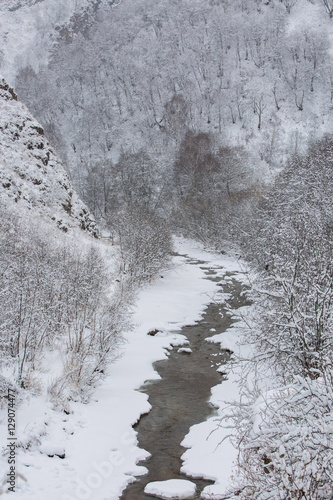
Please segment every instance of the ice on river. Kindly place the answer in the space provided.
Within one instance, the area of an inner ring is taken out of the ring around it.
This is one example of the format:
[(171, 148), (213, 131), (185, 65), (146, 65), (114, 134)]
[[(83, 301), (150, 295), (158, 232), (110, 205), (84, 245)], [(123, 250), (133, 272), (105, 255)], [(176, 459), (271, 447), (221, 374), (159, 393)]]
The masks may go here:
[(196, 491), (196, 487), (195, 483), (187, 480), (175, 479), (169, 480), (152, 482), (147, 484), (144, 490), (146, 494), (154, 495), (160, 498), (165, 499), (170, 499), (174, 500), (183, 499), (188, 499), (193, 498)]

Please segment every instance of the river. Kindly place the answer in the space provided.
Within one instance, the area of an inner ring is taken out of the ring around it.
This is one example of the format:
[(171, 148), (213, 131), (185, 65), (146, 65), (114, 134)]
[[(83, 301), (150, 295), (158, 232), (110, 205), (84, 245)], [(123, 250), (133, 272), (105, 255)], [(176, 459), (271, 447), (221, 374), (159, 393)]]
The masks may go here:
[(209, 402), (211, 388), (220, 383), (225, 375), (217, 369), (228, 361), (231, 353), (227, 350), (221, 350), (220, 344), (206, 341), (205, 339), (228, 329), (236, 320), (230, 313), (230, 308), (234, 310), (248, 304), (244, 290), (244, 285), (238, 281), (236, 275), (227, 272), (228, 281), (221, 277), (221, 270), (213, 267), (203, 261), (189, 260), (191, 264), (198, 265), (205, 271), (206, 279), (215, 281), (220, 288), (214, 299), (207, 307), (200, 321), (182, 328), (179, 332), (187, 337), (191, 353), (179, 351), (179, 347), (174, 347), (170, 352), (168, 359), (154, 363), (154, 367), (161, 377), (158, 381), (148, 382), (139, 389), (148, 395), (152, 407), (149, 413), (143, 415), (135, 427), (140, 447), (148, 451), (152, 456), (140, 464), (148, 468), (148, 473), (129, 485), (123, 493), (121, 500), (151, 500), (153, 497), (144, 493), (145, 485), (152, 481), (161, 481), (169, 479), (188, 479), (197, 484), (197, 494), (194, 498), (200, 498), (200, 494), (204, 487), (213, 483), (207, 480), (190, 478), (179, 472), (182, 464), (181, 457), (185, 450), (180, 444), (192, 425), (199, 423), (214, 415), (215, 409)]

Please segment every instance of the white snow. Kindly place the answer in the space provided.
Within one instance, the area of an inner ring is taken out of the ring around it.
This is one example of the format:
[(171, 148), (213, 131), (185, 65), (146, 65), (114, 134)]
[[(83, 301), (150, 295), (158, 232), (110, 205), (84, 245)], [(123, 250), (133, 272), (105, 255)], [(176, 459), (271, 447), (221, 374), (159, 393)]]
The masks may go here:
[(39, 448), (40, 452), (49, 456), (50, 457), (57, 456), (61, 457), (65, 455), (65, 449), (57, 443), (53, 441), (44, 441), (42, 445)]
[(42, 219), (50, 221), (65, 232), (70, 228), (85, 227), (89, 231), (96, 232), (96, 224), (87, 207), (81, 200), (75, 191), (66, 172), (62, 163), (46, 138), (42, 127), (33, 117), (24, 104), (11, 98), (11, 93), (0, 88), (0, 201), (11, 211), (19, 211), (27, 218), (30, 211), (35, 219), (37, 215)]
[[(224, 497), (224, 495), (229, 486), (229, 480), (234, 471), (235, 463), (237, 459), (237, 451), (234, 447), (230, 439), (231, 430), (227, 428), (227, 421), (220, 425), (220, 418), (228, 402), (237, 399), (238, 389), (237, 381), (239, 374), (237, 366), (222, 383), (212, 388), (210, 401), (216, 408), (217, 416), (211, 417), (206, 421), (191, 427), (190, 431), (181, 443), (181, 445), (189, 449), (182, 455), (183, 464), (181, 471), (186, 474), (193, 477), (202, 477), (216, 481), (214, 485), (206, 487), (202, 494), (202, 498), (217, 500)], [(227, 333), (227, 341), (225, 344), (223, 340), (224, 333), (215, 336), (208, 341), (220, 341), (222, 347), (230, 349), (234, 352), (240, 351), (237, 343), (239, 336), (239, 330), (235, 327), (231, 327)], [(225, 372), (225, 365), (216, 369)]]
[[(191, 265), (185, 257), (179, 256), (173, 259), (174, 266), (158, 281), (148, 286), (140, 292), (133, 314), (134, 329), (125, 334), (122, 356), (111, 366), (107, 377), (99, 384), (89, 404), (70, 401), (70, 414), (55, 411), (43, 395), (34, 397), (17, 407), (18, 441), (22, 446), (17, 450), (20, 476), (17, 481), (16, 498), (28, 500), (118, 500), (123, 489), (137, 476), (146, 473), (146, 468), (136, 464), (149, 455), (146, 451), (138, 448), (136, 434), (132, 426), (150, 407), (146, 394), (137, 391), (145, 382), (160, 378), (151, 365), (158, 360), (165, 359), (173, 345), (184, 346), (187, 340), (184, 335), (176, 334), (177, 329), (199, 320), (206, 306), (219, 290), (216, 283), (207, 279), (205, 272), (199, 265)], [(210, 432), (217, 428), (216, 417), (191, 428), (182, 445), (193, 447), (183, 455), (184, 463), (183, 470), (192, 475), (209, 477), (219, 482), (214, 490), (221, 491), (231, 471), (230, 463), (236, 452), (228, 441), (216, 448), (222, 434), (219, 428), (210, 437)], [(205, 252), (202, 245), (176, 238), (176, 248), (179, 254), (188, 254), (194, 259), (204, 260), (216, 267), (217, 273), (233, 272), (242, 277), (240, 264), (233, 258)], [(232, 378), (213, 388), (211, 401), (217, 406), (237, 392)], [(6, 456), (0, 456), (0, 469), (5, 476), (7, 470)], [(0, 425), (0, 443), (6, 443), (6, 425)], [(6, 409), (0, 409), (0, 421), (6, 422)], [(150, 330), (160, 330), (155, 336), (146, 335)], [(185, 493), (178, 482), (179, 487), (175, 494)], [(173, 496), (165, 498), (186, 498)], [(64, 454), (65, 459), (58, 457)]]
[(186, 480), (174, 479), (169, 480), (152, 482), (147, 484), (144, 490), (145, 493), (158, 496), (159, 498), (176, 500), (193, 498), (196, 490), (196, 485), (192, 482)]
[[(230, 486), (230, 479), (233, 475), (238, 453), (232, 443), (232, 431), (228, 426), (228, 420), (221, 421), (221, 417), (230, 401), (238, 400), (239, 396), (238, 382), (242, 366), (236, 364), (228, 375), (228, 379), (212, 388), (210, 402), (215, 406), (217, 414), (202, 423), (192, 426), (189, 432), (180, 445), (188, 448), (182, 457), (183, 463), (181, 471), (190, 477), (202, 477), (213, 480), (216, 484), (205, 487), (200, 497), (205, 499), (216, 500), (223, 499)], [(225, 332), (206, 338), (207, 342), (219, 342), (222, 349), (228, 349), (239, 356), (241, 352), (245, 355), (245, 347), (240, 345), (240, 338), (244, 324), (239, 320), (242, 315), (248, 315), (250, 307), (243, 307), (237, 311), (239, 315), (238, 322), (233, 325)], [(245, 274), (237, 273), (237, 268), (235, 268), (238, 280), (246, 282)], [(218, 366), (217, 371), (225, 372), (226, 366)], [(226, 299), (228, 294), (221, 294)]]
[(89, 0), (44, 0), (40, 2), (21, 2), (22, 7), (18, 9), (10, 11), (9, 9), (15, 7), (18, 2), (4, 0), (0, 0), (0, 37), (2, 53), (2, 57), (1, 66), (2, 72), (12, 85), (15, 85), (15, 79), (18, 72), (23, 68), (29, 66), (37, 72), (42, 65), (47, 65), (52, 47), (56, 43), (58, 35), (57, 28), (68, 23), (72, 15), (76, 12), (82, 12), (89, 4)]

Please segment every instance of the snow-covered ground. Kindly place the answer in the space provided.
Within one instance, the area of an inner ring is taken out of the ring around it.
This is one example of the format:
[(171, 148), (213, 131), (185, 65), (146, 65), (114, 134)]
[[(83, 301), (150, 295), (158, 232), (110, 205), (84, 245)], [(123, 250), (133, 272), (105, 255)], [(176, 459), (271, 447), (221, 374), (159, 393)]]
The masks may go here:
[[(146, 394), (136, 391), (145, 381), (159, 378), (152, 365), (155, 361), (167, 358), (169, 350), (174, 346), (186, 345), (186, 338), (176, 333), (184, 324), (192, 324), (201, 317), (206, 305), (210, 302), (217, 290), (217, 284), (207, 279), (204, 271), (197, 265), (191, 265), (184, 256), (174, 257), (174, 266), (161, 278), (141, 291), (132, 317), (135, 327), (125, 334), (122, 356), (111, 366), (107, 377), (99, 384), (89, 404), (71, 402), (71, 410), (69, 414), (54, 411), (45, 397), (35, 396), (17, 407), (18, 440), (26, 447), (18, 450), (18, 465), (17, 498), (29, 500), (79, 500), (84, 499), (105, 500), (117, 500), (125, 486), (137, 475), (146, 473), (146, 468), (135, 464), (147, 456), (147, 452), (138, 448), (136, 436), (132, 426), (150, 407)], [(184, 455), (184, 471), (189, 474), (210, 477), (217, 481), (217, 486), (211, 487), (207, 493), (220, 493), (227, 483), (231, 470), (231, 463), (237, 452), (225, 441), (220, 447), (216, 448), (224, 431), (219, 429), (207, 439), (208, 435), (217, 426), (216, 417), (192, 428), (183, 444), (191, 448)], [(237, 272), (240, 280), (243, 276), (240, 264), (233, 258), (207, 252), (197, 243), (176, 239), (176, 246), (178, 253), (206, 261), (222, 275), (227, 272)], [(238, 390), (231, 380), (213, 388), (211, 401), (218, 406)], [(0, 458), (1, 472), (5, 478), (8, 466), (6, 456)], [(1, 425), (0, 442), (6, 444), (7, 432), (6, 425)], [(231, 332), (224, 337), (230, 340), (227, 346), (217, 335), (217, 340), (227, 347), (234, 344)], [(6, 423), (7, 413), (3, 408), (0, 413), (2, 424)], [(146, 334), (152, 330), (160, 330), (155, 336)]]

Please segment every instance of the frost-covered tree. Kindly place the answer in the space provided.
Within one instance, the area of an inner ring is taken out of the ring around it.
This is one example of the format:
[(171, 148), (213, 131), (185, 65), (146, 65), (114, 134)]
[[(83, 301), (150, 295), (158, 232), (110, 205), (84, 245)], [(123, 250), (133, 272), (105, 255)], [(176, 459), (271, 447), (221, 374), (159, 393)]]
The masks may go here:
[(124, 275), (126, 281), (132, 289), (136, 286), (155, 278), (161, 271), (167, 267), (172, 250), (172, 239), (169, 225), (162, 217), (142, 206), (138, 205), (129, 207), (118, 214), (119, 216), (111, 215), (108, 222), (108, 226), (117, 242), (119, 243), (121, 260), (121, 271)]
[(332, 247), (333, 241), (332, 228), (333, 214), (330, 201), (333, 194), (331, 181), (332, 169), (331, 155), (332, 147), (332, 139), (328, 137), (311, 146), (306, 157), (296, 157), (278, 178), (273, 189), (262, 204), (251, 250), (265, 270), (263, 286), (269, 290), (266, 297), (268, 309), (265, 315), (266, 324), (270, 325), (268, 331), (264, 326), (260, 339), (262, 351), (274, 358), (279, 365), (284, 364), (284, 375), (295, 372), (315, 378), (324, 358), (332, 347), (332, 305), (333, 293), (332, 284), (333, 276)]
[(321, 378), (314, 380), (298, 377), (288, 386), (277, 384), (269, 390), (251, 390), (251, 393), (244, 391), (241, 404), (234, 407), (229, 415), (234, 419), (235, 429), (235, 445), (239, 450), (239, 471), (234, 488), (225, 498), (236, 499), (254, 499), (259, 500), (280, 498), (286, 500), (315, 500), (331, 498), (333, 490), (333, 468), (331, 448), (333, 444), (332, 421), (333, 417), (332, 396), (332, 359), (327, 364)]
[(111, 284), (112, 277), (108, 265), (97, 244), (80, 246), (68, 245), (69, 240), (67, 235), (57, 234), (45, 224), (40, 227), (28, 218), (23, 223), (17, 215), (10, 214), (6, 208), (2, 206), (1, 211), (0, 244), (0, 305), (0, 343), (2, 366), (6, 373), (14, 372), (13, 381), (23, 388), (33, 388), (32, 379), (43, 363), (44, 356), (51, 351), (60, 350), (64, 361), (64, 374), (53, 388), (55, 394), (55, 386), (62, 389), (63, 395), (80, 397), (87, 396), (92, 385), (105, 369), (108, 363), (115, 355), (120, 332), (124, 324), (124, 307), (121, 301), (120, 290), (114, 289), (112, 295)]
[(273, 498), (313, 500), (331, 498), (333, 489), (332, 438), (332, 386), (333, 302), (333, 268), (332, 253), (333, 237), (332, 184), (331, 179), (333, 166), (332, 159), (333, 144), (332, 137), (328, 136), (310, 146), (307, 155), (294, 157), (286, 169), (282, 172), (258, 209), (257, 216), (246, 238), (247, 256), (257, 267), (257, 278), (254, 284), (253, 292), (257, 303), (256, 312), (258, 320), (246, 333), (244, 341), (252, 347), (252, 354), (247, 357), (241, 382), (242, 399), (230, 408), (236, 431), (235, 445), (239, 448), (239, 480), (228, 498)]
[[(187, 131), (195, 133), (219, 134), (221, 141), (259, 151), (263, 160), (276, 166), (290, 151), (291, 138), (302, 134), (310, 122), (317, 131), (322, 119), (328, 123), (330, 119), (331, 91), (329, 45), (325, 31), (319, 32), (309, 25), (303, 26), (290, 19), (294, 14), (293, 2), (270, 1), (204, 2), (172, 2), (167, 5), (162, 1), (143, 0), (133, 5), (124, 0), (115, 8), (103, 8), (82, 28), (58, 40), (48, 66), (37, 73), (23, 69), (16, 83), (19, 94), (27, 101), (52, 137), (82, 195), (86, 196), (90, 188), (89, 183), (97, 164), (117, 163), (123, 151), (138, 151), (143, 147), (151, 158), (158, 158), (157, 167), (160, 174), (157, 183), (172, 172), (170, 168)], [(268, 153), (261, 145), (273, 142), (279, 127), (279, 139)], [(312, 5), (306, 0), (300, 0), (305, 8)], [(93, 195), (92, 206), (97, 206)]]

